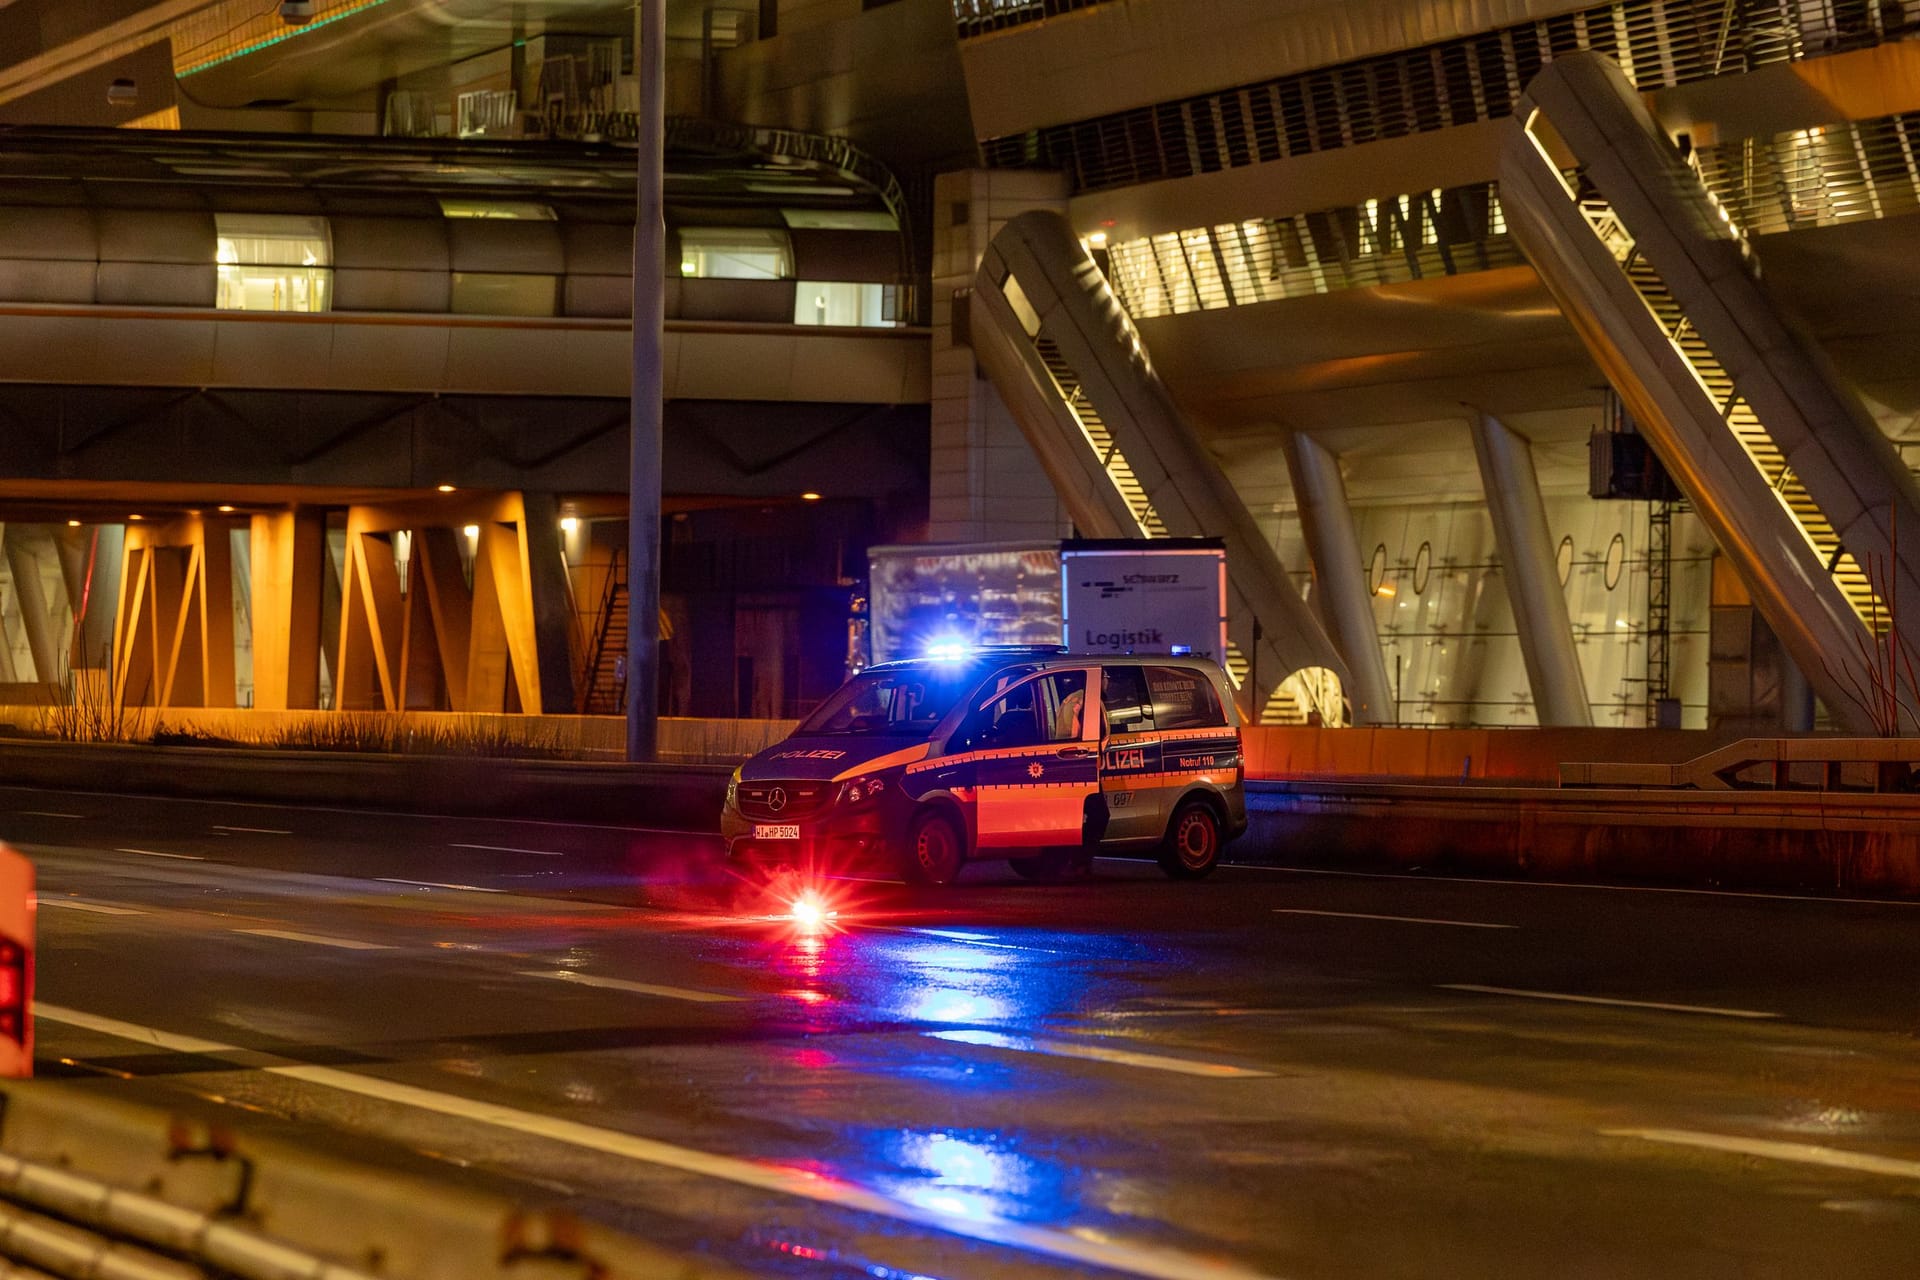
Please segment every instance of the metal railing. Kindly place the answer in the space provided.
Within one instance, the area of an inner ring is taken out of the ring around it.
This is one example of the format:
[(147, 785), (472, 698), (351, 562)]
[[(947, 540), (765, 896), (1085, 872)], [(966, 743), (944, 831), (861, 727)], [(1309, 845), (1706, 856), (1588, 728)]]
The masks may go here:
[(1116, 295), (1135, 319), (1223, 308), (1519, 265), (1525, 260), (1507, 232), (1494, 183), (1370, 200), (1358, 206), (1172, 232), (1108, 245), (1108, 275)]
[(1894, 216), (1920, 210), (1920, 112), (1793, 131), (1768, 138), (1741, 139), (1697, 151), (1697, 170), (1740, 225), (1755, 235)]
[(955, 17), (960, 38), (965, 39), (1010, 27), (1038, 21), (1061, 14), (1112, 2), (1112, 0), (954, 0)]
[(1596, 50), (1614, 58), (1641, 90), (1658, 89), (1883, 41), (1920, 27), (1920, 0), (1616, 0), (1610, 3), (1467, 37), (1188, 98), (989, 140), (983, 144), (984, 162), (993, 167), (1036, 167), (1065, 171), (1078, 194), (1212, 172), (1509, 116), (1525, 84), (1552, 58), (1579, 50)]

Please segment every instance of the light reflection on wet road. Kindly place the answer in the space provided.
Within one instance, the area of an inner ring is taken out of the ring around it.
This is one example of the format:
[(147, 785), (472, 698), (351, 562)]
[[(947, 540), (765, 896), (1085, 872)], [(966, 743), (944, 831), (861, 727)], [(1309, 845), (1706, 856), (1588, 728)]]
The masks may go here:
[[(83, 1088), (218, 1095), (320, 1128), (465, 1161), (632, 1231), (769, 1274), (931, 1277), (1099, 1273), (1179, 1277), (1275, 1276), (1908, 1274), (1920, 1237), (1919, 914), (1911, 907), (1227, 871), (1201, 886), (1172, 886), (1142, 866), (1103, 862), (1093, 883), (1036, 887), (982, 869), (952, 893), (915, 897), (896, 885), (834, 882), (836, 917), (804, 930), (717, 870), (700, 840), (569, 829), (518, 830), (286, 810), (249, 813), (59, 795), (29, 806), (92, 815), (58, 822), (0, 806), (1, 833), (34, 853), (43, 877), (41, 1000), (74, 1013), (41, 1021), (45, 1063)], [(152, 1044), (130, 1043), (129, 1025), (193, 1039)], [(293, 835), (212, 834), (250, 819)], [(208, 859), (156, 859), (114, 852), (126, 844)]]

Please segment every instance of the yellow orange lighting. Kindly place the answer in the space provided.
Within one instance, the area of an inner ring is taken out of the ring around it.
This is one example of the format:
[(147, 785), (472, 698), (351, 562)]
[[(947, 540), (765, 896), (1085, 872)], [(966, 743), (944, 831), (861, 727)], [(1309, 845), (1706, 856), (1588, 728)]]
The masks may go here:
[(468, 525), (463, 528), (463, 533), (466, 538), (470, 540), (476, 540), (480, 532), (479, 526), (475, 525)]
[(232, 504), (222, 504), (217, 507), (217, 511), (224, 514), (228, 514), (233, 513), (236, 509)]
[(569, 535), (576, 533), (579, 527), (578, 517), (568, 516), (561, 518), (560, 527), (563, 532)]
[(822, 500), (822, 496), (819, 492), (805, 492), (800, 495), (803, 501), (813, 502)]
[(67, 524), (69, 528), (77, 528), (81, 527), (82, 523), (79, 519), (68, 520)]
[(137, 522), (144, 520), (144, 516), (140, 514), (136, 513), (130, 515), (128, 520)]
[(436, 486), (437, 491), (444, 494), (448, 493), (452, 493), (456, 491), (456, 486), (444, 483)]

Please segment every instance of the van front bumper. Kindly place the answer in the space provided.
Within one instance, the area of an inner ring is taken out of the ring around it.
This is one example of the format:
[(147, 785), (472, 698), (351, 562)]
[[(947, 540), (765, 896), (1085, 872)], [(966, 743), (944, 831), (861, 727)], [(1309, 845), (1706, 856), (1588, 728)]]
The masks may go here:
[[(723, 812), (721, 830), (729, 860), (740, 864), (772, 866), (790, 865), (823, 866), (882, 853), (888, 846), (883, 805), (850, 809), (837, 805), (786, 824), (764, 819), (750, 819), (731, 806)], [(770, 836), (766, 829), (785, 825), (797, 828), (797, 836)]]

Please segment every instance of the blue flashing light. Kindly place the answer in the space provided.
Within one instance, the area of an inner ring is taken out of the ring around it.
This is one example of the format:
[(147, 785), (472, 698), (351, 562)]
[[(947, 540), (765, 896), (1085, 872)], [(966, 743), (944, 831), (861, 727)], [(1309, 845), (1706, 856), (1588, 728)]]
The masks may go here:
[(943, 638), (930, 642), (924, 649), (924, 656), (932, 660), (948, 662), (963, 661), (971, 655), (971, 646), (965, 641), (955, 638)]
[(1175, 644), (1170, 647), (1170, 656), (1191, 656), (1192, 652), (1192, 645)]

